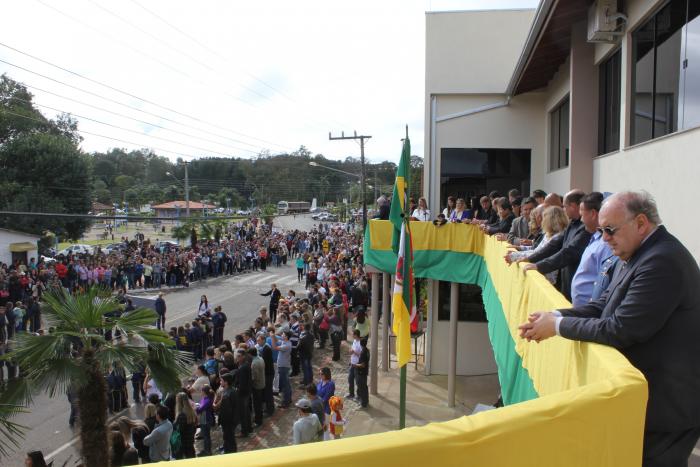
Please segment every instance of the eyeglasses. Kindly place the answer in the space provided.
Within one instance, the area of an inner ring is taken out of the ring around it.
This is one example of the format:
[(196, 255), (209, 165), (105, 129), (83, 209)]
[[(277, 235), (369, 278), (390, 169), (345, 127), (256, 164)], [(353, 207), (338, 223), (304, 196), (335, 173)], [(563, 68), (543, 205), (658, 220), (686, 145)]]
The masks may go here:
[(622, 227), (613, 227), (607, 226), (605, 227), (599, 227), (598, 226), (597, 231), (602, 234), (606, 234), (611, 237), (615, 235), (615, 233)]

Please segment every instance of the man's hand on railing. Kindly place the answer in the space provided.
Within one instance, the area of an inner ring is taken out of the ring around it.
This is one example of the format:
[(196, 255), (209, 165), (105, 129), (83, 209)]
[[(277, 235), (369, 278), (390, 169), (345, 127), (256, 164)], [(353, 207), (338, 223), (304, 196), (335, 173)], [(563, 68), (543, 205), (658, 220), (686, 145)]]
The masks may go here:
[(496, 239), (500, 241), (504, 241), (507, 240), (507, 234), (503, 233), (497, 233), (496, 235)]
[(518, 328), (520, 332), (520, 337), (528, 340), (528, 342), (533, 340), (538, 343), (556, 335), (556, 324), (557, 316), (550, 312), (533, 312), (528, 317), (528, 322), (521, 324)]
[(534, 263), (527, 263), (522, 266), (523, 271), (533, 270), (537, 270), (537, 265)]

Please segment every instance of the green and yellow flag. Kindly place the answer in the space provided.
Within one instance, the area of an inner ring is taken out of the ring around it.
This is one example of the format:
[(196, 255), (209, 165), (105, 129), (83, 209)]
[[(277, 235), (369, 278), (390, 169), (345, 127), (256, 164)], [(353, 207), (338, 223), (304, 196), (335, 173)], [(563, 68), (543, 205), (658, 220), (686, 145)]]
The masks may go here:
[(413, 261), (412, 246), (409, 222), (410, 214), (408, 210), (410, 206), (408, 195), (410, 182), (410, 143), (408, 136), (404, 141), (403, 148), (393, 192), (389, 219), (394, 224), (393, 247), (398, 256), (396, 268), (392, 305), (392, 325), (393, 331), (397, 338), (397, 355), (399, 367), (403, 367), (411, 359), (411, 330), (417, 329), (417, 316), (414, 297)]

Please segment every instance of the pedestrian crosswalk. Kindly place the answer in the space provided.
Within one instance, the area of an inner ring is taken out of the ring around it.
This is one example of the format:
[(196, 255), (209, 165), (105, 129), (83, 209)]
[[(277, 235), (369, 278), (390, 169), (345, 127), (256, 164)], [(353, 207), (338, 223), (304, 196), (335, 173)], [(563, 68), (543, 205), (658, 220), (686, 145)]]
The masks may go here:
[(259, 285), (264, 284), (268, 285), (274, 283), (278, 284), (278, 287), (282, 286), (303, 285), (303, 281), (301, 284), (298, 280), (296, 272), (284, 275), (271, 273), (273, 274), (261, 272), (255, 273), (248, 274), (236, 280), (236, 284), (244, 284)]

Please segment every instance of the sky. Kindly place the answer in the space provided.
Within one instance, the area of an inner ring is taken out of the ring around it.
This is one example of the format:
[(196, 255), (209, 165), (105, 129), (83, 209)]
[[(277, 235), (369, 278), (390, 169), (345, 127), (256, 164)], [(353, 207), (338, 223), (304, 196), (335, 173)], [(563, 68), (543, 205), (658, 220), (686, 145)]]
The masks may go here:
[(114, 147), (130, 149), (150, 148), (160, 155), (188, 160), (209, 156), (254, 158), (263, 151), (273, 154), (296, 151), (301, 145), (332, 160), (360, 156), (359, 141), (329, 141), (329, 135), (369, 135), (364, 152), (369, 162), (398, 161), (407, 124), (413, 154), (423, 157), (425, 12), (501, 8), (536, 8), (538, 0), (390, 0), (320, 1), (156, 0), (8, 0), (3, 3), (3, 26), (0, 30), (0, 72), (28, 86), (40, 111), (50, 119), (60, 112), (71, 113), (79, 122), (85, 152), (104, 151)]

